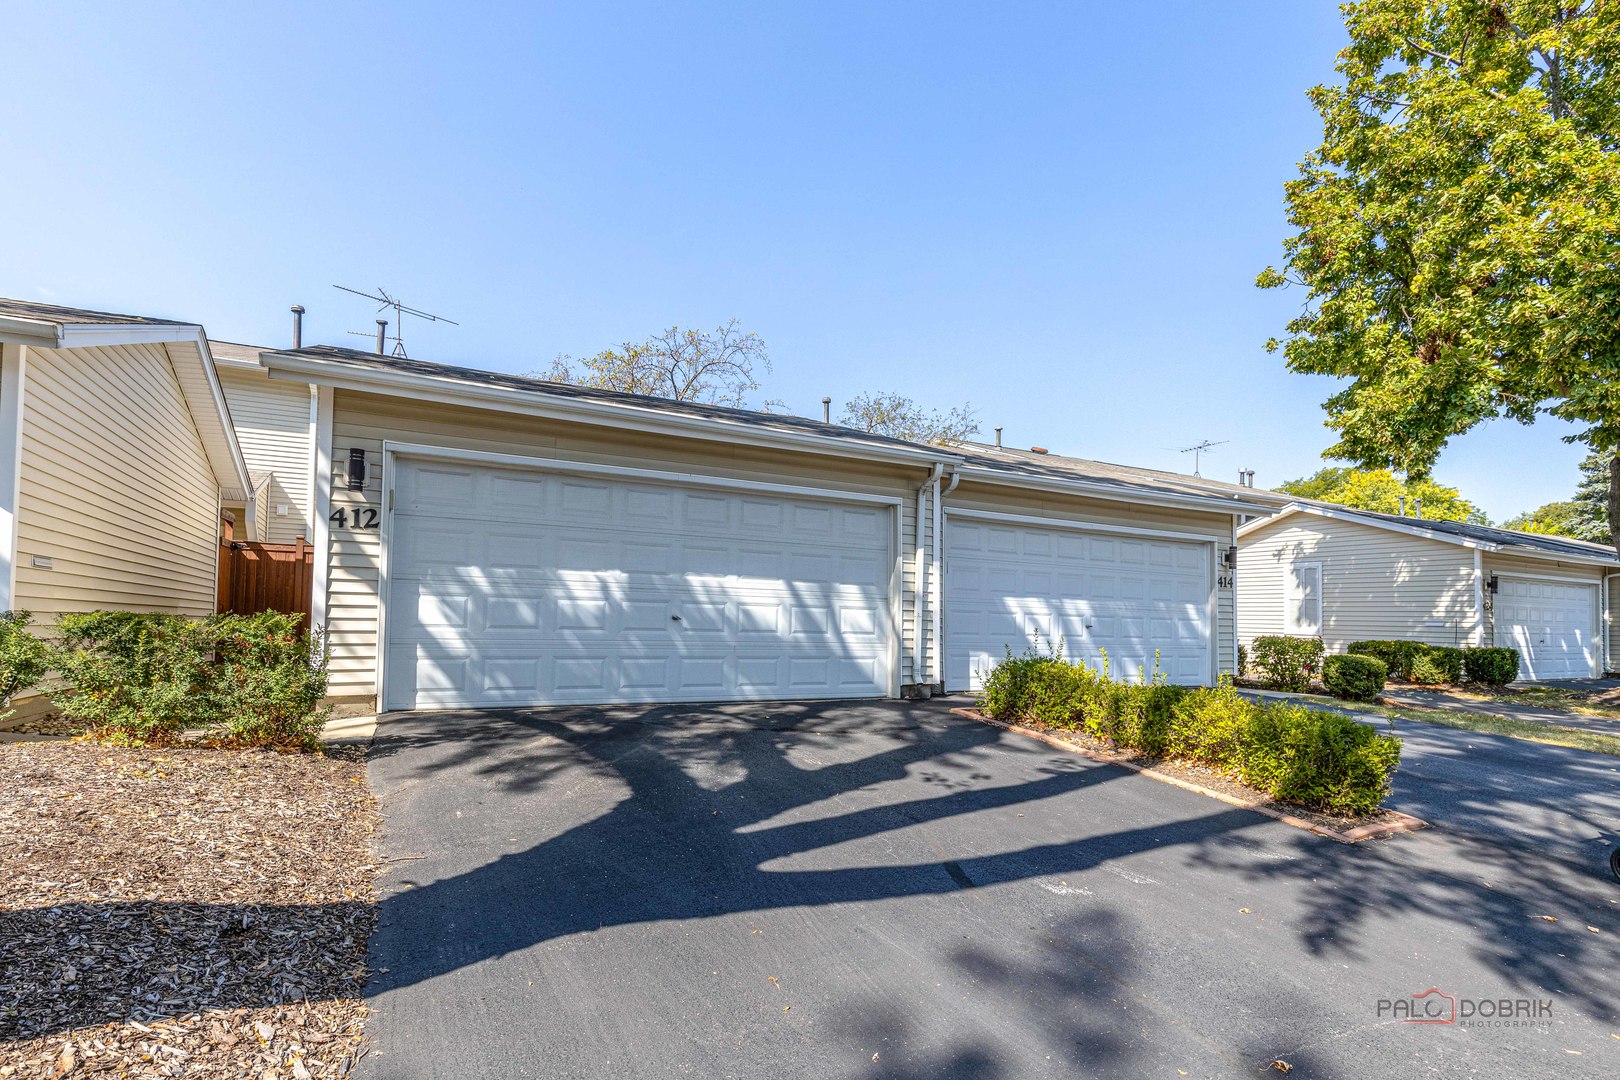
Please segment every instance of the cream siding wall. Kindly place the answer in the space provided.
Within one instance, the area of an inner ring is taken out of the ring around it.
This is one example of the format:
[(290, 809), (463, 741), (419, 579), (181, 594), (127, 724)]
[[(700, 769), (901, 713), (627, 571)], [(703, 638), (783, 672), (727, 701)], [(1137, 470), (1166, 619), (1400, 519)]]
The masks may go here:
[[(687, 472), (900, 497), (900, 549), (903, 564), (898, 675), (903, 685), (911, 683), (915, 574), (916, 492), (929, 474), (923, 469), (671, 437), (339, 390), (334, 394), (332, 460), (341, 477), (351, 448), (364, 449), (369, 462), (366, 490), (352, 492), (340, 481), (332, 485), (332, 512), (367, 507), (382, 511), (381, 467), (383, 440), (417, 443), (554, 459)], [(327, 626), (332, 653), (330, 693), (335, 697), (370, 697), (375, 693), (380, 545), (379, 531), (336, 527), (331, 526)]]
[[(312, 457), (311, 392), (307, 384), (269, 379), (267, 372), (220, 365), (217, 369), (243, 456), (249, 472), (269, 472), (272, 477), (257, 510), (262, 535), (252, 537), (274, 543), (290, 543), (299, 536), (310, 537)], [(290, 508), (286, 515), (276, 514), (280, 504)]]
[(1608, 583), (1608, 594), (1606, 639), (1607, 649), (1604, 659), (1605, 673), (1620, 670), (1620, 572), (1609, 571), (1617, 575)]
[[(1211, 540), (1210, 582), (1216, 585), (1226, 568), (1220, 563), (1231, 540), (1232, 514), (1176, 509), (981, 484), (964, 480), (945, 502), (946, 509), (970, 509), (1073, 522), (1091, 522), (1113, 526), (1205, 535)], [(1236, 607), (1232, 590), (1216, 588), (1215, 655), (1221, 673), (1232, 673), (1235, 659)], [(949, 611), (944, 613), (948, 633)]]
[[(27, 349), (22, 431), (22, 461), (18, 521), (17, 605), (47, 623), (60, 612), (106, 608), (204, 615), (215, 609), (219, 490), (164, 345), (153, 344), (67, 350)], [(32, 566), (35, 555), (51, 559), (51, 570)]]
[(1284, 633), (1285, 566), (1295, 561), (1322, 563), (1323, 639), (1329, 652), (1342, 652), (1350, 642), (1373, 639), (1409, 639), (1447, 646), (1468, 644), (1476, 620), (1473, 549), (1346, 521), (1295, 513), (1241, 538), (1237, 575), (1238, 637), (1245, 645), (1258, 636)]

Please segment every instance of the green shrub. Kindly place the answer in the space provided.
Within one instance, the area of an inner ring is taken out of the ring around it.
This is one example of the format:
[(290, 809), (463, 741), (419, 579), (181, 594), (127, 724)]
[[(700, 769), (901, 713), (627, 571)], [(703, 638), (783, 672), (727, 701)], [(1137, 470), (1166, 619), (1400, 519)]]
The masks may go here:
[(1423, 685), (1455, 684), (1461, 681), (1464, 658), (1462, 649), (1444, 647), (1422, 646), (1414, 655), (1410, 663), (1409, 678), (1411, 682)]
[(1311, 679), (1318, 669), (1324, 653), (1323, 643), (1320, 638), (1280, 636), (1260, 636), (1251, 643), (1250, 658), (1263, 684), (1272, 689), (1296, 692), (1308, 690)]
[(1141, 685), (1115, 684), (1109, 711), (1109, 736), (1118, 743), (1154, 755), (1164, 754), (1169, 744), (1172, 718), (1174, 707), (1188, 692), (1185, 688), (1161, 683), (1151, 683)]
[(1248, 647), (1240, 643), (1237, 648), (1237, 667), (1235, 673), (1237, 677), (1243, 677), (1247, 675), (1249, 667)]
[(1004, 660), (995, 666), (985, 678), (981, 691), (981, 707), (988, 716), (1009, 721), (1019, 720), (1024, 714), (1032, 679), (1036, 669), (1062, 661), (1057, 654), (1047, 655), (1030, 648), (1021, 655), (1014, 655), (1008, 647)]
[(1361, 701), (1372, 701), (1385, 686), (1387, 671), (1385, 664), (1375, 657), (1362, 655), (1336, 655), (1326, 657), (1323, 664), (1323, 682), (1331, 694), (1344, 700)]
[(27, 610), (0, 611), (0, 720), (10, 715), (8, 707), (14, 696), (37, 685), (50, 669), (50, 654), (48, 646), (27, 629), (33, 617)]
[(1166, 753), (1220, 767), (1237, 759), (1256, 705), (1238, 694), (1230, 679), (1223, 677), (1217, 687), (1191, 690), (1173, 705)]
[(212, 635), (205, 624), (176, 615), (102, 611), (64, 614), (57, 621), (58, 637), (50, 660), (66, 686), (53, 700), (65, 715), (82, 722), (93, 737), (123, 742), (143, 742), (160, 745), (174, 740), (185, 728), (205, 725), (214, 719), (210, 692)]
[(1379, 660), (1385, 664), (1388, 678), (1409, 682), (1411, 664), (1415, 655), (1426, 647), (1422, 642), (1398, 640), (1374, 640), (1350, 643), (1346, 650), (1347, 654), (1368, 656)]
[(249, 616), (219, 614), (209, 621), (217, 657), (210, 688), (214, 713), (224, 729), (225, 740), (233, 745), (312, 748), (318, 745), (318, 736), (332, 709), (319, 706), (327, 691), (327, 649), (298, 632), (300, 616), (275, 612), (265, 612)]
[(1494, 686), (1503, 686), (1518, 678), (1520, 666), (1520, 654), (1516, 649), (1501, 647), (1491, 648), (1483, 647), (1464, 650), (1463, 662), (1466, 680), (1471, 683), (1482, 683)]
[(1244, 780), (1275, 798), (1330, 813), (1351, 816), (1363, 816), (1378, 810), (1399, 760), (1400, 741), (1346, 716), (1289, 703), (1257, 706), (1249, 727), (1249, 738), (1240, 755), (1240, 772)]

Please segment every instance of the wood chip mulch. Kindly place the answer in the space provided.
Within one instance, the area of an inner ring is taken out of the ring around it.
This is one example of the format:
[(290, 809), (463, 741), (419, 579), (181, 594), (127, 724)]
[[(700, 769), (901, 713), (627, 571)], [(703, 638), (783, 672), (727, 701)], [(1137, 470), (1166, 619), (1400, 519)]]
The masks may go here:
[(0, 1077), (162, 1076), (320, 1079), (347, 1075), (361, 1054), (365, 946), (374, 920), (372, 842), (377, 816), (358, 755), (344, 757), (194, 749), (136, 750), (60, 742), (27, 742), (0, 747)]

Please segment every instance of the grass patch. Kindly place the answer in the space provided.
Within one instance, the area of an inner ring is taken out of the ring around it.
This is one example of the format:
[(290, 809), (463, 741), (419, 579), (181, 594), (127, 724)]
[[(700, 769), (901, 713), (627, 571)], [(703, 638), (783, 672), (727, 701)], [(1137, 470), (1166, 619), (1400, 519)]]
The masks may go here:
[(1392, 719), (1438, 724), (1444, 726), (1620, 757), (1620, 736), (1588, 731), (1517, 718), (1452, 710), (1401, 707), (1373, 704), (1353, 704), (1340, 702), (1340, 707), (1382, 716)]
[(1466, 699), (1549, 709), (1605, 718), (1620, 718), (1620, 703), (1609, 696), (1615, 691), (1584, 691), (1552, 686), (1507, 687), (1495, 688), (1473, 685), (1451, 689), (1449, 692)]

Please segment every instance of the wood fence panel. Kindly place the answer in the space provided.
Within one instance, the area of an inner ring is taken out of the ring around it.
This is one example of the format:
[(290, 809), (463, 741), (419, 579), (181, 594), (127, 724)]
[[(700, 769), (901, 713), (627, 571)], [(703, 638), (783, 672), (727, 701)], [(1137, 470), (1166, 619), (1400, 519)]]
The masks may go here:
[(292, 544), (275, 544), (241, 541), (221, 542), (221, 611), (247, 615), (269, 610), (300, 614), (304, 617), (301, 625), (307, 628), (311, 610), (313, 571), (313, 549), (302, 537)]

